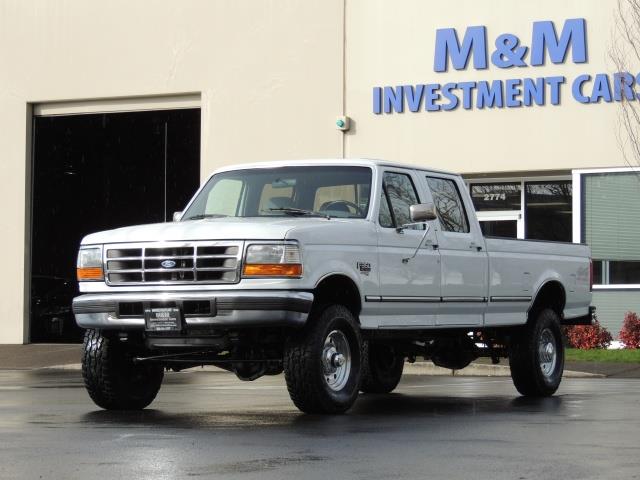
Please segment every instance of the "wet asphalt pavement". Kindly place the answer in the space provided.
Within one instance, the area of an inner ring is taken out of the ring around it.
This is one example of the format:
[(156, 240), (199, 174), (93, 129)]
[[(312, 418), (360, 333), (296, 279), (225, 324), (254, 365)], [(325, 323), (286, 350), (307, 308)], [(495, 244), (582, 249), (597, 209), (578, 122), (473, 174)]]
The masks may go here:
[(509, 378), (405, 376), (396, 394), (381, 396), (362, 395), (349, 414), (331, 417), (300, 414), (289, 401), (282, 377), (267, 377), (251, 383), (240, 382), (231, 374), (211, 372), (169, 373), (156, 401), (144, 412), (106, 412), (95, 407), (84, 391), (78, 371), (0, 370), (0, 479), (70, 479), (107, 478), (156, 479), (207, 478), (242, 479), (389, 479), (393, 478), (476, 479), (640, 479), (640, 379), (565, 379), (556, 397), (540, 400), (518, 398)]

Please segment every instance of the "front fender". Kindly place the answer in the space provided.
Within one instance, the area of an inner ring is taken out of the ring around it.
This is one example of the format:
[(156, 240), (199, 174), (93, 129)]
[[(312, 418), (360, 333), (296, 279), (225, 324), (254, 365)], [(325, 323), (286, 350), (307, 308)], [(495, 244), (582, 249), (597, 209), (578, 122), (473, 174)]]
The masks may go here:
[(360, 292), (361, 296), (377, 294), (377, 273), (376, 269), (377, 253), (374, 247), (366, 251), (361, 247), (337, 245), (312, 245), (305, 248), (305, 271), (306, 283), (311, 283), (314, 288), (324, 279), (331, 275), (337, 274), (346, 276), (352, 280)]

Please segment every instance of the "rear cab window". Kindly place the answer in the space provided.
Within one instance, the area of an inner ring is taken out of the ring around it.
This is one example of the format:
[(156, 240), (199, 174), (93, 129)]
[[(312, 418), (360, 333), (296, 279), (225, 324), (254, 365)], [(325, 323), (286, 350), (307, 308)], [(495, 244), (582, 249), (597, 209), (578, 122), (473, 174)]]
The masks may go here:
[(467, 213), (458, 186), (454, 180), (440, 177), (430, 176), (426, 176), (426, 180), (432, 196), (442, 231), (457, 233), (470, 233), (470, 226)]

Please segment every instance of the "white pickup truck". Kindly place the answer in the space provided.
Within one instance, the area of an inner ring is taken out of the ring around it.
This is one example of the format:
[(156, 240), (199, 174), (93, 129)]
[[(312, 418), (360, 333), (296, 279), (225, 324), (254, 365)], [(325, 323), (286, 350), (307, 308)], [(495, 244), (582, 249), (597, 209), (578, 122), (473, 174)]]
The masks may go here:
[(524, 396), (552, 395), (560, 385), (565, 359), (560, 325), (592, 323), (590, 250), (586, 245), (484, 237), (462, 177), (449, 173), (381, 161), (339, 160), (262, 163), (222, 168), (209, 177), (184, 210), (175, 214), (174, 222), (123, 228), (88, 235), (81, 243), (76, 270), (82, 294), (72, 301), (77, 324), (86, 329), (82, 370), (87, 390), (97, 405), (107, 409), (142, 409), (152, 402), (160, 388), (165, 368), (176, 370), (211, 364), (234, 372), (242, 381), (283, 372), (292, 401), (303, 412), (340, 413), (350, 408), (360, 393), (389, 393), (398, 385), (405, 361), (423, 357), (445, 368), (462, 369), (477, 357), (508, 358), (515, 387)]

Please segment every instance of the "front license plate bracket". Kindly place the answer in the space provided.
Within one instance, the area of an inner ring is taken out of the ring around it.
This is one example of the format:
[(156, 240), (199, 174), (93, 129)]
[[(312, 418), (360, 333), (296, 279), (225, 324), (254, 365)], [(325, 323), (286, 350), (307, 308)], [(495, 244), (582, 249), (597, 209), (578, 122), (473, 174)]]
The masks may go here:
[(183, 327), (183, 321), (180, 309), (175, 307), (156, 307), (145, 309), (145, 327), (148, 332), (181, 332)]

